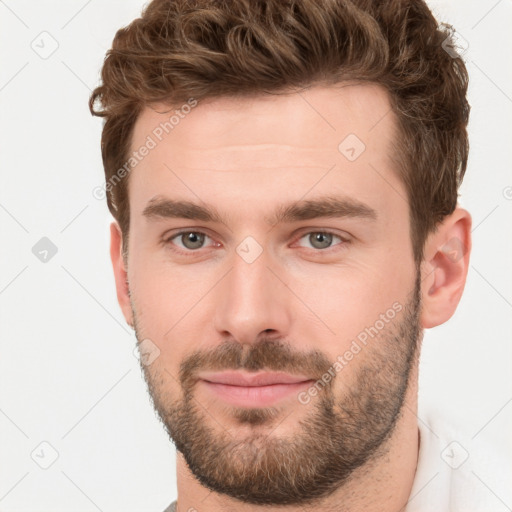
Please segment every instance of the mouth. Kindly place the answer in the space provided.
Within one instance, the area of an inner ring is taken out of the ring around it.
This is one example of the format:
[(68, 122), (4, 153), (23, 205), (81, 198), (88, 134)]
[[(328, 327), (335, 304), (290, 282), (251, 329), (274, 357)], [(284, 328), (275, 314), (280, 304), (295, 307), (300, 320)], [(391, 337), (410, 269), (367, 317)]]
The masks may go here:
[(206, 373), (199, 376), (200, 381), (207, 390), (218, 398), (233, 405), (244, 407), (264, 407), (290, 396), (295, 395), (303, 389), (309, 386), (315, 381), (306, 375), (292, 375), (284, 373), (270, 373), (266, 372), (255, 374), (236, 372), (223, 372), (221, 373)]

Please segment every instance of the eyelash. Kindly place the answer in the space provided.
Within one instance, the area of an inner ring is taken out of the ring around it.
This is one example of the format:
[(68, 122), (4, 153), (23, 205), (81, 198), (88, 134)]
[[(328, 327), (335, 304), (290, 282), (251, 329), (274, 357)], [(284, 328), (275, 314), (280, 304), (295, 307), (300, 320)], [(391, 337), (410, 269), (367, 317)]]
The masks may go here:
[[(305, 248), (319, 254), (332, 252), (331, 250), (338, 246), (342, 246), (337, 250), (342, 250), (351, 241), (332, 231), (326, 230), (313, 230), (305, 233), (295, 240), (298, 241), (311, 234), (320, 234), (331, 235), (340, 239), (341, 242), (325, 249)], [(175, 233), (165, 238), (164, 243), (166, 245), (175, 245), (171, 242), (182, 235), (191, 233), (204, 235), (209, 238), (212, 239), (207, 233), (197, 230), (186, 229)], [(171, 250), (180, 254), (185, 254), (189, 255), (194, 253), (198, 253), (203, 247), (195, 250), (189, 249), (176, 248), (172, 247)]]

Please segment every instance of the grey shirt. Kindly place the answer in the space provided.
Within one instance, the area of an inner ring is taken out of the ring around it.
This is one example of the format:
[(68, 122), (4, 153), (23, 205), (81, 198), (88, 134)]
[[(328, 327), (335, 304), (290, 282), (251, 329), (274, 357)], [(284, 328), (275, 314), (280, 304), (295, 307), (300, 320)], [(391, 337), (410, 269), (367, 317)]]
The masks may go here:
[(165, 512), (176, 512), (176, 501), (174, 501), (163, 511)]

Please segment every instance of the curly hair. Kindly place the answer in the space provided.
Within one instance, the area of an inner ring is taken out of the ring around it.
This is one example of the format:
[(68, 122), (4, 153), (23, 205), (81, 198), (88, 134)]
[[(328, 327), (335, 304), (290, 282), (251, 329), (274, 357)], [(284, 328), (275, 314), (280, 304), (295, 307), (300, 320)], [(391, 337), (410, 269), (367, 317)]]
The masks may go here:
[[(106, 183), (127, 163), (134, 125), (143, 108), (158, 103), (176, 105), (194, 99), (261, 95), (316, 85), (327, 85), (350, 81), (379, 84), (387, 90), (398, 127), (397, 152), (392, 156), (408, 195), (412, 246), (416, 263), (422, 262), (425, 241), (441, 221), (456, 208), (459, 187), (465, 174), (469, 149), (467, 127), (470, 108), (467, 101), (468, 74), (462, 58), (445, 48), (454, 46), (453, 27), (437, 22), (423, 0), (152, 0), (143, 11), (141, 17), (117, 31), (101, 70), (101, 83), (90, 95), (89, 107), (93, 115), (104, 117), (101, 145)], [(107, 203), (126, 240), (130, 225), (127, 178), (108, 189)]]

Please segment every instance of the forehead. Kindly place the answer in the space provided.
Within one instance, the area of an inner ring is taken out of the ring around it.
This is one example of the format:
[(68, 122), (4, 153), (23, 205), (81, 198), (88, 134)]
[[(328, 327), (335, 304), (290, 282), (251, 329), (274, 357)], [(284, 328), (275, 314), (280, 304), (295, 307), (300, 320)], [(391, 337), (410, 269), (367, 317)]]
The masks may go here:
[[(194, 102), (197, 106), (191, 107), (191, 102), (171, 105), (159, 104), (144, 108), (135, 125), (132, 140), (132, 149), (136, 149), (137, 144), (150, 134), (158, 142), (171, 143), (176, 147), (204, 152), (209, 151), (213, 159), (221, 146), (233, 152), (243, 152), (250, 146), (253, 151), (260, 145), (262, 152), (266, 152), (266, 145), (280, 144), (282, 154), (291, 151), (307, 154), (320, 146), (336, 152), (343, 137), (348, 134), (355, 134), (365, 143), (369, 143), (377, 149), (386, 149), (386, 142), (394, 132), (394, 120), (387, 93), (382, 87), (375, 84), (341, 84), (328, 87), (317, 86), (301, 92), (277, 93), (244, 98), (223, 97)], [(194, 155), (179, 151), (174, 156), (175, 162), (180, 164), (183, 157), (193, 160)]]
[[(134, 127), (131, 150), (136, 152), (150, 141), (151, 148), (130, 173), (129, 190), (132, 213), (142, 212), (147, 202), (157, 195), (164, 194), (203, 199), (205, 194), (214, 193), (226, 199), (243, 189), (246, 198), (268, 196), (271, 190), (279, 190), (284, 195), (302, 195), (317, 182), (322, 181), (315, 188), (326, 190), (336, 186), (347, 195), (379, 195), (378, 186), (384, 194), (401, 189), (391, 158), (396, 124), (387, 93), (381, 86), (370, 84), (343, 84), (329, 87), (318, 86), (298, 92), (241, 98), (218, 98), (180, 105), (154, 105), (143, 110)], [(394, 191), (382, 190), (383, 180), (390, 182)]]

